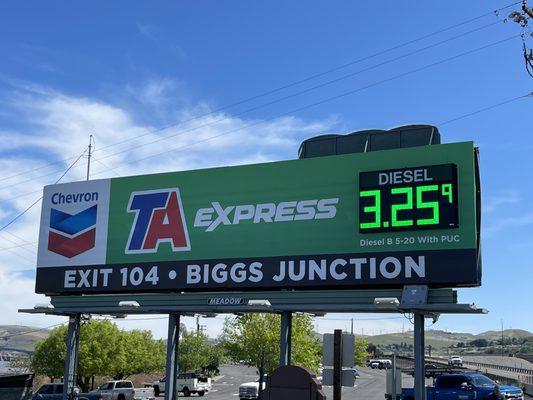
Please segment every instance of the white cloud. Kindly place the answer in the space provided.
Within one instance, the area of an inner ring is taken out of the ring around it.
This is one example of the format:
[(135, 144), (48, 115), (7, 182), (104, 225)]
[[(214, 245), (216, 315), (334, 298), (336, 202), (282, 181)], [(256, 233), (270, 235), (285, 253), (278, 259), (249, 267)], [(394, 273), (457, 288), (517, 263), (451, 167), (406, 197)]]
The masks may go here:
[(500, 207), (511, 204), (516, 204), (520, 202), (521, 198), (517, 192), (512, 191), (508, 191), (508, 192), (502, 195), (494, 196), (486, 198), (482, 205), (482, 209), (484, 214), (489, 214), (499, 210)]
[(43, 327), (48, 327), (56, 324), (65, 322), (65, 318), (57, 317), (18, 313), (18, 309), (32, 309), (36, 304), (43, 303), (48, 303), (48, 299), (42, 295), (38, 295), (34, 293), (34, 281), (21, 278), (20, 274), (10, 271), (6, 271), (2, 268), (0, 271), (0, 325), (19, 325)]
[(518, 216), (502, 217), (490, 219), (485, 225), (484, 229), (482, 232), (483, 237), (491, 237), (500, 232), (505, 231), (507, 235), (511, 235), (516, 232), (518, 228), (526, 226), (533, 225), (533, 213), (529, 213), (522, 215)]
[(152, 42), (152, 44), (156, 45), (161, 51), (166, 52), (174, 59), (180, 61), (186, 59), (186, 54), (183, 48), (166, 35), (161, 29), (156, 26), (149, 24), (137, 24), (138, 29), (140, 34)]

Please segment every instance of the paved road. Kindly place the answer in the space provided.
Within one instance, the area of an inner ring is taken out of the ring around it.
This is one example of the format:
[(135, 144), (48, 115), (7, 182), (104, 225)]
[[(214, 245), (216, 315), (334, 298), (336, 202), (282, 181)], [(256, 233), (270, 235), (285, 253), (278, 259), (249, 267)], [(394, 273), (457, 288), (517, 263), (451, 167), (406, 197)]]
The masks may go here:
[[(212, 389), (204, 398), (207, 400), (238, 400), (238, 389), (240, 384), (256, 380), (257, 376), (255, 368), (240, 366), (229, 365), (220, 367), (220, 375), (213, 384)], [(343, 400), (383, 400), (385, 389), (385, 371), (366, 368), (359, 368), (360, 377), (356, 380), (356, 387), (350, 388), (343, 388)], [(324, 391), (328, 399), (332, 399), (332, 387), (324, 387)], [(192, 399), (198, 396), (191, 396)]]

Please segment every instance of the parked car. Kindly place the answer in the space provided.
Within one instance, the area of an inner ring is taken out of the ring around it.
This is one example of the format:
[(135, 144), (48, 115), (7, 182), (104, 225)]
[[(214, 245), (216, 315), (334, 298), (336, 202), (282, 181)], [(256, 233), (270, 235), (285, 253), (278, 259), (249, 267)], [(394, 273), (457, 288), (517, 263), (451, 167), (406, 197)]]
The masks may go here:
[(76, 396), (76, 400), (155, 400), (155, 397), (153, 388), (134, 388), (133, 383), (128, 380), (120, 380), (116, 381), (108, 381), (99, 386), (96, 390), (86, 393), (80, 393)]
[[(63, 392), (63, 383), (48, 383), (50, 384), (45, 384), (38, 389), (33, 395), (32, 400), (62, 400)], [(79, 393), (79, 388), (75, 388), (74, 391), (75, 393)]]
[[(183, 373), (178, 375), (177, 382), (177, 390), (187, 397), (193, 394), (197, 394), (200, 396), (204, 396), (211, 388), (211, 378), (206, 377), (196, 373)], [(157, 396), (165, 392), (166, 384), (166, 378), (164, 377), (159, 380), (153, 382), (148, 385), (153, 387), (154, 393)]]
[(388, 359), (371, 359), (367, 361), (367, 366), (368, 366), (373, 369), (387, 369), (392, 367), (392, 361)]
[[(475, 373), (467, 373), (463, 374), (446, 374), (437, 376), (434, 387), (427, 387), (427, 400), (472, 400), (476, 399), (481, 400), (486, 398), (494, 389), (496, 383), (489, 378), (481, 374)], [(505, 399), (520, 400), (524, 399), (523, 391), (520, 388), (512, 386), (500, 386), (501, 392)], [(402, 390), (402, 400), (414, 400), (414, 389), (410, 388), (406, 388)]]
[[(253, 382), (248, 382), (244, 383), (239, 386), (239, 400), (257, 400), (259, 393), (259, 380)], [(263, 391), (266, 387), (266, 383), (267, 377), (265, 374), (264, 379), (262, 386)]]
[(463, 362), (461, 357), (457, 356), (452, 356), (448, 358), (448, 365), (457, 367), (461, 367), (463, 366)]

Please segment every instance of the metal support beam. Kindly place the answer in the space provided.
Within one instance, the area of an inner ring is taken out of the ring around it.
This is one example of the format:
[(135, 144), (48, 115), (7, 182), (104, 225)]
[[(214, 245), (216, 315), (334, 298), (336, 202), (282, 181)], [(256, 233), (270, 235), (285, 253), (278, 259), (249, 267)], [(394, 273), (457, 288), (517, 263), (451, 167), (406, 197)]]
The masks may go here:
[(280, 342), (280, 366), (290, 365), (291, 361), (292, 334), (292, 312), (286, 311), (281, 314), (281, 319)]
[(398, 400), (397, 398), (398, 396), (396, 388), (397, 384), (397, 364), (396, 353), (394, 353), (392, 357), (392, 375), (391, 373), (392, 381), (391, 393), (392, 395), (392, 400)]
[(77, 372), (79, 339), (81, 314), (76, 314), (69, 317), (69, 319), (66, 348), (66, 356), (64, 374), (63, 396), (63, 400), (72, 400), (74, 397), (74, 389), (76, 385)]
[(342, 330), (338, 330), (334, 330), (334, 335), (333, 374), (333, 400), (341, 400), (342, 396), (342, 367), (343, 362), (342, 357), (343, 353), (342, 344)]
[(414, 390), (415, 400), (426, 400), (425, 375), (425, 347), (424, 314), (418, 313), (414, 313), (414, 368), (415, 372), (414, 379)]
[(169, 314), (168, 328), (167, 345), (166, 370), (165, 389), (165, 400), (177, 400), (178, 396), (177, 384), (179, 355), (178, 353), (179, 345), (180, 323), (180, 314)]

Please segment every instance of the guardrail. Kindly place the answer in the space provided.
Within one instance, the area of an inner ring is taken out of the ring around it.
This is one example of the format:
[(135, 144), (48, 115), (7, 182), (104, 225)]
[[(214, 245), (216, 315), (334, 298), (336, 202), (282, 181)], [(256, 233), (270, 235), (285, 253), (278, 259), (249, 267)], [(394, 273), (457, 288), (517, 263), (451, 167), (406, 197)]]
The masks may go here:
[[(463, 368), (454, 367), (457, 369), (473, 369), (480, 370), (485, 369), (485, 371), (492, 370), (492, 373), (488, 373), (492, 379), (497, 379), (500, 377), (504, 379), (510, 379), (511, 381), (518, 382), (528, 395), (533, 396), (533, 370), (529, 369), (509, 366), (504, 366), (495, 364), (472, 362), (474, 361), (463, 361)], [(426, 356), (426, 362), (443, 365), (443, 366), (448, 367), (447, 358), (441, 357), (430, 357)], [(410, 367), (413, 363), (413, 358), (409, 356), (397, 356), (400, 365)], [(503, 375), (498, 375), (495, 371), (504, 371), (517, 374), (514, 378), (510, 378)], [(486, 373), (488, 372), (480, 371)]]
[[(479, 368), (498, 370), (516, 373), (522, 375), (529, 376), (533, 376), (533, 369), (523, 368), (510, 366), (506, 366), (497, 364), (483, 363), (465, 360), (463, 360), (463, 365), (473, 366)], [(426, 357), (426, 360), (431, 360), (435, 362), (443, 363), (447, 363), (447, 359), (440, 357)]]

